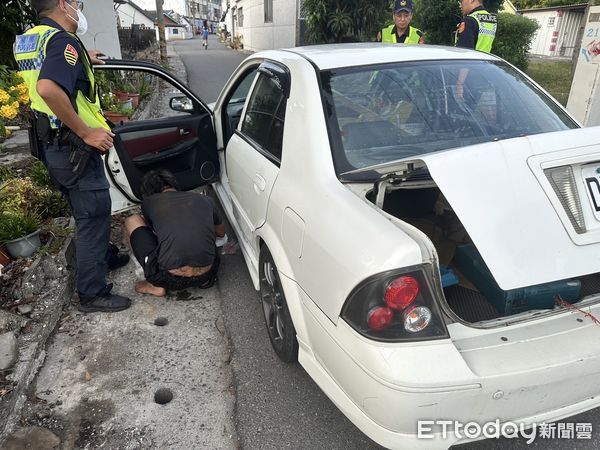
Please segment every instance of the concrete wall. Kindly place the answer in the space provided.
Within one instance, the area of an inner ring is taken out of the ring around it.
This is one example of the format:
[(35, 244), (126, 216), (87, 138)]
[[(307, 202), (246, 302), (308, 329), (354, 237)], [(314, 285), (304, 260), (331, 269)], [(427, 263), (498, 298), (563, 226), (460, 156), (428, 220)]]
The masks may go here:
[[(238, 16), (241, 8), (243, 12), (243, 26), (234, 23), (235, 35), (241, 35), (243, 39), (244, 48), (255, 51), (280, 48), (294, 47), (296, 42), (297, 10), (297, 4), (296, 0), (273, 0), (273, 23), (264, 23), (264, 0), (239, 0), (236, 2), (231, 2), (231, 6), (236, 8), (235, 15)], [(230, 25), (228, 23), (228, 30), (231, 31)]]
[(95, 0), (91, 1), (86, 1), (83, 12), (88, 22), (88, 30), (86, 34), (80, 38), (88, 49), (97, 49), (102, 51), (110, 57), (121, 59), (121, 53), (119, 39), (117, 29), (117, 17), (113, 7), (113, 0)]

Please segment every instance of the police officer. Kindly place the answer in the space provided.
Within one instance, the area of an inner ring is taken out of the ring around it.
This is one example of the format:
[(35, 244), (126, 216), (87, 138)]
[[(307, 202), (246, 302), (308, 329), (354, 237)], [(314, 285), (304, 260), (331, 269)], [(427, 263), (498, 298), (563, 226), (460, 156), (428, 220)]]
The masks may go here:
[(486, 11), (480, 0), (459, 0), (461, 11), (463, 15), (463, 20), (458, 26), (455, 38), (455, 46), (474, 49), (488, 53), (492, 52), (491, 51), (497, 28), (497, 16)]
[(20, 72), (28, 86), (41, 158), (48, 168), (51, 178), (67, 198), (76, 222), (76, 251), (77, 263), (76, 286), (80, 301), (79, 310), (83, 312), (113, 312), (127, 309), (130, 305), (130, 299), (111, 293), (112, 284), (106, 284), (106, 270), (122, 266), (128, 262), (128, 255), (120, 255), (110, 243), (111, 204), (108, 185), (101, 158), (112, 146), (114, 136), (101, 113), (92, 64), (103, 62), (97, 58), (104, 55), (96, 50), (88, 52), (76, 34), (83, 34), (87, 29), (87, 22), (82, 12), (83, 4), (82, 0), (31, 0), (31, 5), (41, 19), (41, 24), (16, 37), (14, 52)]
[(423, 32), (409, 25), (413, 17), (413, 0), (395, 0), (393, 16), (394, 24), (383, 29), (377, 34), (377, 42), (390, 43), (419, 44), (424, 44)]

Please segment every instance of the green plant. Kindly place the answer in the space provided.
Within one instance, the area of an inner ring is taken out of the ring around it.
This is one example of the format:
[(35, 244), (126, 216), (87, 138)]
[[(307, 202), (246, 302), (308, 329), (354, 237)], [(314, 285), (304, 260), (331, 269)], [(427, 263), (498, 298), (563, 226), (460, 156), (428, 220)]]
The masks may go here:
[(0, 166), (0, 183), (2, 183), (7, 180), (15, 177), (16, 173), (14, 169), (8, 167), (2, 166)]
[(53, 188), (53, 185), (50, 176), (46, 167), (40, 160), (36, 160), (25, 169), (25, 175), (30, 178), (31, 178), (34, 183), (41, 187), (49, 188)]
[(496, 55), (508, 61), (522, 70), (527, 70), (528, 64), (528, 52), (531, 41), (539, 26), (536, 21), (522, 16), (508, 13), (500, 13), (498, 16), (498, 27), (496, 37), (491, 51)]
[(358, 40), (374, 40), (377, 32), (392, 20), (392, 0), (347, 0), (343, 1), (337, 0), (305, 0), (303, 6), (307, 22), (307, 41), (314, 43), (326, 43)]
[(29, 235), (40, 228), (41, 220), (39, 216), (34, 213), (24, 211), (19, 212), (4, 212), (0, 214), (0, 243), (3, 243)]
[(37, 185), (29, 178), (10, 178), (0, 186), (0, 211), (16, 213), (27, 212), (38, 216), (43, 219), (68, 215), (69, 208), (61, 194), (46, 187), (41, 187)]

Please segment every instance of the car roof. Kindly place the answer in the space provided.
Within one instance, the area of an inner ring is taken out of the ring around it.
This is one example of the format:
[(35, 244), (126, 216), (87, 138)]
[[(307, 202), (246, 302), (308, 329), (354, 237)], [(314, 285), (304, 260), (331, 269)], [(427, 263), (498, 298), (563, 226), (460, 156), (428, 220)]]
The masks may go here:
[(377, 43), (352, 43), (350, 44), (329, 44), (290, 48), (282, 51), (296, 53), (311, 61), (321, 70), (396, 62), (438, 60), (499, 60), (495, 56), (485, 53), (472, 50), (445, 46), (423, 45), (387, 44)]

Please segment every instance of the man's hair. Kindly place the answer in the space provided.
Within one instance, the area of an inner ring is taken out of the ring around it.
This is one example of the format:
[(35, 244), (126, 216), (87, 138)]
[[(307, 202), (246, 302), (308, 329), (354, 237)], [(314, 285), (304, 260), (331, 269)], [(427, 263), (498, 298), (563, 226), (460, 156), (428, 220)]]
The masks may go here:
[(40, 18), (45, 17), (50, 13), (58, 6), (59, 0), (31, 0), (31, 5), (34, 10)]
[(177, 181), (174, 175), (169, 170), (154, 170), (147, 173), (143, 178), (141, 186), (141, 193), (143, 198), (162, 192), (166, 189), (170, 188), (177, 189)]

